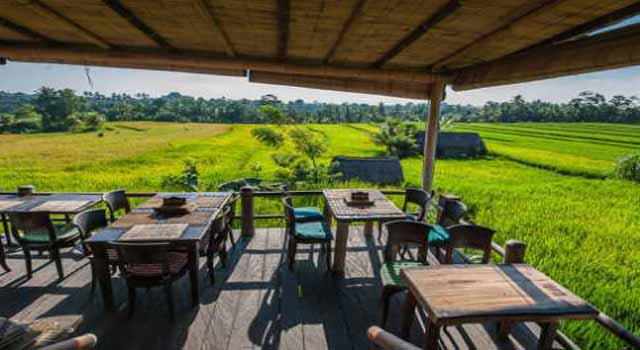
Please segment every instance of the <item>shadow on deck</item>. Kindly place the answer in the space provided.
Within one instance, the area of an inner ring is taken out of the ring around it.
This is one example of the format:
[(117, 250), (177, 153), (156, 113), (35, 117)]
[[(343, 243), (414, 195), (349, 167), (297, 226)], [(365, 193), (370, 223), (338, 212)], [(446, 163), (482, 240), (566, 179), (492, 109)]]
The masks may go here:
[[(74, 261), (68, 253), (64, 255), (65, 279), (58, 283), (55, 268), (44, 255), (33, 260), (35, 272), (32, 279), (26, 279), (22, 252), (15, 250), (9, 253), (8, 260), (13, 272), (0, 274), (0, 315), (24, 322), (43, 317), (56, 317), (60, 322), (77, 327), (79, 332), (93, 332), (99, 337), (99, 349), (243, 349), (255, 348), (276, 349), (370, 349), (371, 345), (365, 336), (368, 326), (379, 324), (381, 287), (378, 273), (382, 258), (382, 245), (374, 239), (365, 239), (361, 231), (350, 234), (345, 279), (335, 279), (326, 269), (319, 247), (304, 246), (299, 249), (294, 272), (289, 271), (286, 266), (284, 230), (280, 228), (258, 230), (252, 240), (240, 240), (235, 250), (231, 251), (229, 265), (224, 269), (217, 265), (215, 286), (210, 284), (203, 266), (201, 270), (201, 302), (198, 308), (191, 308), (188, 279), (184, 278), (175, 285), (176, 319), (170, 322), (162, 289), (140, 290), (135, 314), (130, 320), (127, 316), (126, 287), (119, 277), (114, 283), (114, 295), (117, 311), (109, 313), (104, 311), (98, 289), (95, 295), (90, 294), (90, 270), (87, 260)], [(441, 345), (449, 349), (535, 349), (537, 325), (517, 325), (508, 341), (495, 341), (496, 324), (478, 325), (445, 328), (441, 335)], [(401, 304), (405, 295), (401, 292), (393, 300), (387, 329), (398, 335)], [(423, 331), (416, 321), (411, 341), (422, 346)], [(554, 348), (562, 349), (557, 343)]]

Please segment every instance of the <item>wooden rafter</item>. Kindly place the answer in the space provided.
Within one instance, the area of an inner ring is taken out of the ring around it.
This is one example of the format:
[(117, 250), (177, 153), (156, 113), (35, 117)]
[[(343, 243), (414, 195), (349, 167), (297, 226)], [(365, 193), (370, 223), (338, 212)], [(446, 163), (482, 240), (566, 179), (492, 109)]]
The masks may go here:
[(290, 62), (275, 62), (269, 59), (247, 58), (229, 58), (216, 55), (206, 55), (200, 52), (182, 51), (178, 52), (161, 50), (115, 48), (110, 50), (96, 50), (92, 47), (73, 45), (58, 45), (54, 46), (10, 43), (0, 42), (0, 56), (7, 57), (16, 61), (45, 62), (53, 62), (71, 64), (124, 67), (130, 66), (137, 68), (148, 64), (156, 69), (164, 66), (173, 68), (178, 71), (211, 70), (253, 70), (276, 73), (341, 78), (355, 78), (379, 81), (395, 81), (418, 82), (424, 84), (428, 84), (444, 76), (421, 72), (348, 67), (324, 65), (314, 65)]
[(236, 58), (237, 54), (227, 33), (211, 7), (205, 0), (194, 0), (194, 4), (200, 11), (213, 25), (213, 29), (216, 33), (223, 44), (227, 56)]
[(41, 41), (55, 41), (43, 35), (28, 28), (8, 20), (4, 18), (0, 17), (0, 25), (9, 29), (15, 32), (33, 39)]
[(359, 0), (354, 7), (350, 13), (349, 16), (344, 23), (338, 36), (336, 40), (331, 47), (329, 51), (323, 60), (324, 64), (329, 64), (332, 62), (338, 47), (340, 46), (344, 39), (344, 38), (349, 31), (355, 19), (359, 17), (363, 10), (368, 0)]
[(28, 6), (36, 12), (41, 13), (52, 16), (65, 23), (71, 27), (75, 29), (76, 32), (86, 40), (90, 42), (95, 45), (104, 49), (108, 49), (112, 46), (108, 42), (99, 36), (73, 21), (55, 9), (39, 0), (32, 0), (28, 2)]
[(150, 27), (135, 15), (132, 11), (127, 8), (118, 0), (103, 0), (103, 2), (119, 15), (126, 20), (132, 25), (162, 48), (169, 49), (173, 49), (171, 45), (161, 35), (157, 33)]
[(620, 68), (640, 64), (640, 23), (628, 27), (580, 39), (568, 41), (560, 44), (535, 48), (482, 64), (470, 67), (454, 72), (453, 87), (457, 90), (464, 90), (523, 82), (590, 72), (607, 69)]
[(405, 49), (420, 38), (431, 29), (450, 15), (454, 13), (460, 6), (459, 0), (451, 0), (431, 16), (424, 21), (411, 32), (397, 43), (389, 50), (382, 55), (373, 65), (373, 67), (379, 68), (381, 67), (396, 56)]
[(278, 0), (278, 56), (280, 60), (285, 60), (288, 54), (289, 36), (289, 32), (290, 28), (289, 24), (290, 18), (290, 5), (289, 0)]

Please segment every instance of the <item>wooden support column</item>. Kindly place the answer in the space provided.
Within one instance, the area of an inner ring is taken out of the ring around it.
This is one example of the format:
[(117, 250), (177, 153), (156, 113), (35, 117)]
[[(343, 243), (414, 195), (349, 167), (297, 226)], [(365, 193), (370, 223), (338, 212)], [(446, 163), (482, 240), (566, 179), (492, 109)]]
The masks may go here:
[[(526, 245), (524, 242), (516, 240), (508, 240), (505, 244), (505, 254), (503, 260), (503, 264), (519, 264), (524, 263), (524, 258), (526, 250)], [(510, 321), (503, 321), (498, 324), (498, 337), (502, 339), (507, 339), (510, 333), (513, 326), (514, 322)], [(555, 328), (549, 328), (550, 334), (555, 333)], [(545, 328), (543, 326), (543, 333), (540, 340), (541, 342), (545, 341), (542, 336)], [(551, 341), (553, 341), (553, 337), (556, 335), (553, 335)], [(550, 324), (549, 327), (554, 326)]]
[(425, 191), (430, 192), (432, 188), (435, 167), (434, 166), (436, 153), (437, 137), (439, 125), (440, 111), (441, 104), (444, 94), (445, 84), (443, 80), (436, 80), (433, 84), (430, 100), (428, 118), (425, 130), (425, 136), (423, 154), (423, 171), (422, 186)]
[(255, 232), (254, 219), (254, 203), (253, 188), (249, 186), (244, 186), (246, 187), (241, 188), (241, 195), (242, 217), (241, 234), (245, 237), (250, 237), (254, 236)]

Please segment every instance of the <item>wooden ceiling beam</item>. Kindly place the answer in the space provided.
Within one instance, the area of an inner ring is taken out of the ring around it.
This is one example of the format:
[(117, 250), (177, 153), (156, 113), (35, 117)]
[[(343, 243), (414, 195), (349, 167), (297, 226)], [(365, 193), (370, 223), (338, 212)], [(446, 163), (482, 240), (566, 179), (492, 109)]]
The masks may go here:
[(568, 41), (559, 44), (535, 48), (486, 63), (469, 67), (453, 72), (453, 86), (455, 90), (464, 90), (531, 81), (610, 69), (626, 67), (640, 64), (640, 24), (580, 39)]
[(349, 31), (352, 25), (362, 12), (368, 0), (359, 0), (355, 5), (348, 17), (344, 23), (338, 36), (325, 57), (323, 61), (324, 64), (328, 64), (332, 63), (336, 52), (338, 48), (342, 43), (346, 35)]
[(237, 54), (227, 33), (211, 7), (205, 0), (194, 0), (195, 5), (206, 18), (213, 24), (213, 28), (222, 43), (223, 43), (226, 54), (230, 57), (236, 57)]
[(103, 3), (112, 9), (116, 13), (127, 21), (159, 46), (165, 49), (171, 50), (174, 48), (161, 35), (157, 33), (150, 27), (135, 15), (132, 11), (127, 8), (118, 0), (103, 0)]
[(451, 0), (441, 8), (434, 14), (424, 21), (410, 33), (402, 39), (389, 50), (380, 57), (373, 65), (376, 69), (381, 67), (419, 39), (430, 30), (456, 11), (457, 11), (460, 6), (459, 0)]
[(54, 17), (60, 21), (75, 29), (75, 31), (87, 41), (101, 48), (106, 49), (111, 48), (111, 45), (105, 40), (67, 17), (55, 9), (39, 0), (31, 0), (25, 4), (35, 12), (42, 14), (45, 16), (50, 16)]
[(277, 10), (278, 14), (278, 56), (280, 60), (286, 60), (288, 53), (290, 25), (289, 26), (290, 18), (290, 5), (289, 0), (278, 0), (278, 6)]
[(54, 40), (43, 35), (28, 28), (8, 20), (4, 18), (0, 17), (0, 26), (7, 28), (12, 31), (38, 41), (53, 42)]
[(271, 60), (251, 58), (230, 58), (203, 54), (202, 52), (169, 52), (162, 50), (126, 49), (96, 50), (92, 47), (64, 45), (37, 45), (0, 42), (0, 56), (9, 58), (16, 61), (33, 61), (88, 65), (125, 67), (129, 65), (137, 68), (146, 65), (174, 67), (182, 67), (186, 69), (254, 70), (277, 73), (342, 78), (355, 78), (386, 81), (391, 80), (417, 82), (427, 84), (444, 76), (421, 72), (364, 68), (358, 68), (322, 65), (313, 65), (290, 62), (275, 62)]

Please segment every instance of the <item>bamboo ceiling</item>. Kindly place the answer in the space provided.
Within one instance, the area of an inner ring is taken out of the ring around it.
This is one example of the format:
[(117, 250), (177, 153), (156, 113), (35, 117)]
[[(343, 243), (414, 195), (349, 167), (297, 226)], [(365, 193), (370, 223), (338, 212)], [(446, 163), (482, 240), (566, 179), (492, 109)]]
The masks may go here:
[(640, 1), (620, 0), (266, 0), (0, 0), (0, 56), (13, 61), (44, 62), (168, 70), (242, 76), (250, 75), (250, 81), (414, 98), (429, 98), (434, 80), (443, 79), (459, 90), (505, 84), (640, 64), (640, 26), (636, 25), (593, 36), (586, 34), (640, 13)]

